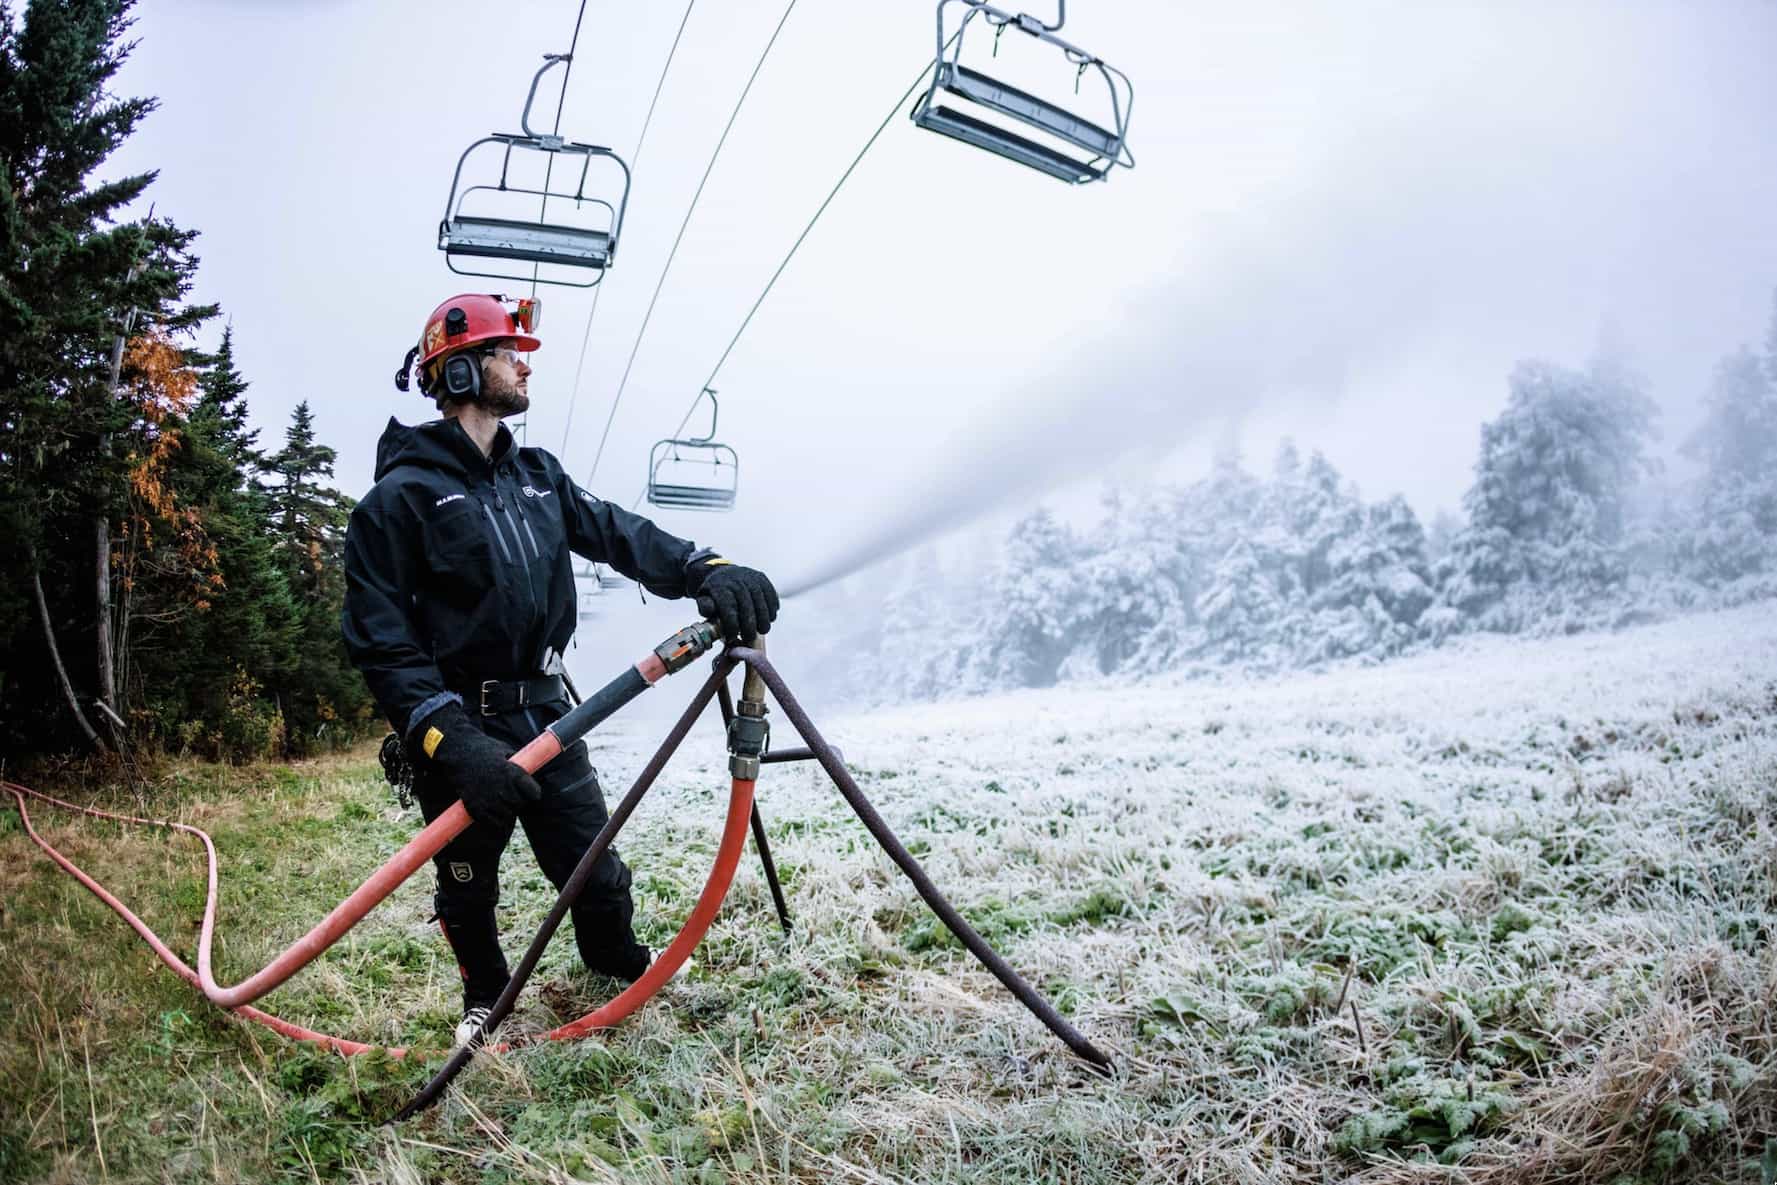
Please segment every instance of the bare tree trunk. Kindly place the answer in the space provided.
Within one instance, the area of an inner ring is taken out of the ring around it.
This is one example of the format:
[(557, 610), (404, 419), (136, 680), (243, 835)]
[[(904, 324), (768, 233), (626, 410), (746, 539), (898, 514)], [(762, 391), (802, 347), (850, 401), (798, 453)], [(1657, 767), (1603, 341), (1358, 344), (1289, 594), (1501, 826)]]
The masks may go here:
[[(116, 662), (112, 632), (113, 621), (111, 591), (110, 534), (108, 517), (102, 511), (95, 520), (96, 564), (96, 656), (99, 696), (114, 747), (121, 754), (125, 749), (125, 738), (121, 729), (116, 689)], [(115, 403), (121, 376), (121, 368), (127, 337), (133, 327), (135, 313), (133, 309), (126, 315), (122, 331), (114, 338), (108, 386), (109, 402)], [(107, 432), (100, 437), (100, 453), (106, 456), (110, 451), (110, 438)], [(132, 280), (141, 268), (139, 262), (130, 272)]]
[(77, 697), (60, 655), (42, 585), (40, 572), (33, 568), (32, 577), (34, 592), (47, 647), (65, 699), (74, 717), (88, 740), (96, 749), (104, 750), (106, 746), (86, 718), (79, 705)]

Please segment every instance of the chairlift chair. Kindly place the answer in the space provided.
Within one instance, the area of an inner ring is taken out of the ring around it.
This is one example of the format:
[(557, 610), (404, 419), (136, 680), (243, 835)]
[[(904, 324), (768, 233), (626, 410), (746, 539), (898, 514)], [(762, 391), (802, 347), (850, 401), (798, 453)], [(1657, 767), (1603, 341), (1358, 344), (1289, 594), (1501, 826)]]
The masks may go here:
[[(1113, 167), (1134, 167), (1135, 161), (1125, 141), (1133, 102), (1133, 85), (1124, 73), (1055, 35), (1065, 22), (1065, 0), (1059, 0), (1058, 19), (1052, 26), (1028, 14), (1015, 14), (994, 7), (984, 0), (939, 0), (937, 7), (937, 52), (931, 84), (909, 114), (916, 125), (996, 154), (1072, 184), (1107, 180)], [(1107, 127), (1053, 102), (1007, 84), (960, 62), (970, 23), (978, 17), (994, 32), (996, 52), (999, 38), (1009, 27), (1060, 50), (1075, 70), (1075, 91), (1089, 71), (1094, 71), (1107, 87), (1110, 121)], [(947, 50), (945, 8), (954, 2), (966, 9)]]
[[(611, 149), (532, 131), (528, 121), (540, 80), (552, 67), (570, 60), (569, 55), (549, 54), (532, 81), (521, 119), (522, 134), (494, 133), (472, 143), (459, 159), (439, 231), (438, 245), (456, 274), (584, 288), (596, 285), (614, 259), (629, 193), (630, 173), (627, 163)], [(474, 156), (478, 170), (491, 167), (493, 155), (499, 155), (498, 182), (464, 185), (466, 166)], [(588, 195), (588, 178), (605, 179), (621, 186), (609, 198)], [(552, 183), (559, 165), (568, 176), (579, 175), (572, 189)], [(542, 180), (530, 184), (526, 166), (542, 170)], [(490, 261), (531, 265), (501, 271)]]
[(606, 595), (630, 586), (631, 582), (602, 564), (589, 562), (585, 567), (575, 572), (577, 596), (577, 617), (582, 622), (595, 619), (604, 613)]
[(650, 453), (646, 499), (650, 504), (662, 507), (706, 511), (728, 511), (734, 507), (738, 485), (738, 456), (730, 446), (715, 441), (719, 410), (715, 390), (705, 387), (699, 395), (709, 397), (712, 407), (710, 432), (703, 437), (663, 439), (655, 443)]

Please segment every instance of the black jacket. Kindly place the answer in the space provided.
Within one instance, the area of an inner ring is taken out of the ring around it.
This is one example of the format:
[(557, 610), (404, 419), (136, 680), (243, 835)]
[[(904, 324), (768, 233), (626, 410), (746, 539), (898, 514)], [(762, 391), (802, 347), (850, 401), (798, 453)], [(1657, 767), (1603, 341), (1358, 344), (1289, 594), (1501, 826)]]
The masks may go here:
[(511, 433), (502, 425), (488, 459), (453, 418), (409, 427), (391, 419), (379, 443), (375, 485), (351, 514), (345, 545), (346, 590), (341, 626), (346, 647), (393, 726), (403, 735), (450, 696), (477, 687), (482, 680), (533, 677), (539, 673), (547, 651), (563, 652), (577, 622), (577, 600), (569, 552), (606, 564), (666, 599), (686, 595), (689, 563), (711, 554), (654, 526), (649, 520), (594, 497), (571, 480), (554, 457), (540, 448), (515, 448)]

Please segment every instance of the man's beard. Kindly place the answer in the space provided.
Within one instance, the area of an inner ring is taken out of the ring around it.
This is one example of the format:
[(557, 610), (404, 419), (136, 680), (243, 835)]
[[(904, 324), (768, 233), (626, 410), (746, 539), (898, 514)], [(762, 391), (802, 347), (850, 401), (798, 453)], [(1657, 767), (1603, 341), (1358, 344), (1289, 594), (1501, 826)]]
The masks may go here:
[(516, 383), (498, 382), (485, 382), (479, 401), (490, 412), (500, 418), (504, 418), (527, 411), (530, 405), (528, 394), (519, 388)]

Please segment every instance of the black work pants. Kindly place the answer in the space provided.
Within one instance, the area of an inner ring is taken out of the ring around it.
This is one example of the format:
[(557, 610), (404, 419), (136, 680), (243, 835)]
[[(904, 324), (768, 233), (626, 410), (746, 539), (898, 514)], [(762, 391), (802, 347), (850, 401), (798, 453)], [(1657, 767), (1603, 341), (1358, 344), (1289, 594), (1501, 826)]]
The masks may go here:
[[(434, 857), (437, 876), (434, 908), (462, 973), (465, 1007), (493, 1003), (508, 982), (508, 967), (499, 941), (494, 911), (499, 899), (498, 865), (513, 831), (474, 822)], [(518, 816), (539, 866), (559, 891), (608, 819), (608, 811), (584, 743), (575, 743), (534, 775), (542, 789), (542, 799)], [(633, 979), (646, 965), (649, 951), (636, 942), (632, 929), (631, 874), (613, 846), (603, 854), (570, 912), (581, 961), (591, 970)], [(565, 712), (566, 704), (557, 702), (493, 716), (469, 716), (483, 731), (517, 750)], [(415, 791), (428, 824), (451, 805), (456, 798), (433, 778), (416, 775)]]

